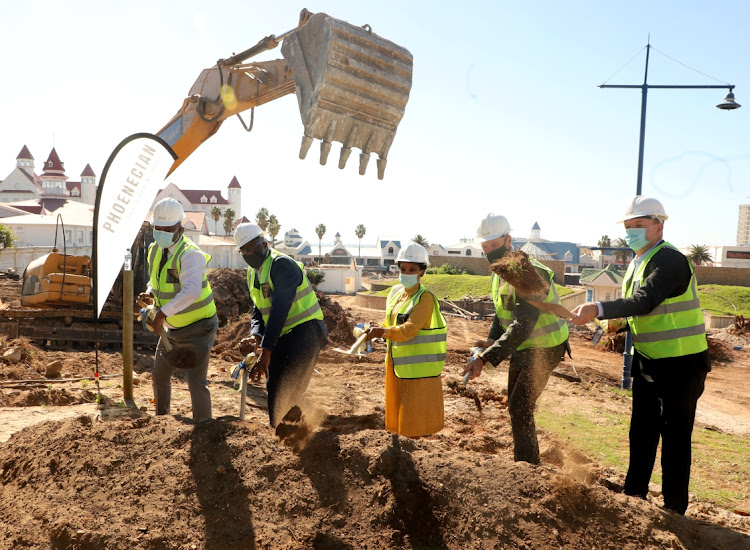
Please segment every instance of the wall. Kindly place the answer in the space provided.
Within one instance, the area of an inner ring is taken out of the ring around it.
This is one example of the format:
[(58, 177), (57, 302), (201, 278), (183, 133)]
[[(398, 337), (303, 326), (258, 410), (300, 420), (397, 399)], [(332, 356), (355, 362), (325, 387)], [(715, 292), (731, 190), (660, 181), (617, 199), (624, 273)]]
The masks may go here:
[[(51, 246), (40, 246), (38, 247), (30, 247), (3, 249), (0, 253), (0, 269), (5, 270), (10, 269), (14, 269), (21, 275), (28, 264), (35, 259), (50, 253), (52, 248)], [(92, 251), (92, 246), (79, 247), (75, 247), (68, 245), (66, 250), (67, 254), (81, 256), (85, 255), (91, 257)], [(63, 253), (63, 248), (59, 247), (59, 252)]]
[(697, 281), (699, 285), (708, 284), (743, 286), (750, 287), (750, 269), (746, 268), (724, 267), (702, 266), (695, 266), (694, 268)]
[(321, 271), (325, 274), (324, 280), (317, 285), (317, 290), (326, 293), (337, 293), (354, 294), (361, 288), (361, 274), (360, 270), (325, 267), (319, 267), (314, 270)]
[(732, 315), (714, 315), (707, 312), (703, 310), (703, 314), (705, 326), (706, 329), (719, 329), (728, 327), (734, 325), (735, 317)]

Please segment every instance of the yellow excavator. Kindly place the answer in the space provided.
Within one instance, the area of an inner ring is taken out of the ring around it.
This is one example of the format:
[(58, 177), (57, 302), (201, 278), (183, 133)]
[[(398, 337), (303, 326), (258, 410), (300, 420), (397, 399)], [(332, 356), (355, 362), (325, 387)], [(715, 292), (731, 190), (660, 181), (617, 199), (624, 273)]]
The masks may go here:
[[(325, 165), (333, 142), (342, 143), (338, 167), (344, 169), (353, 147), (359, 149), (359, 173), (364, 176), (371, 154), (377, 154), (378, 179), (383, 179), (389, 150), (404, 112), (411, 88), (413, 60), (409, 51), (375, 34), (369, 25), (359, 27), (321, 13), (313, 14), (306, 9), (301, 12), (298, 27), (279, 35), (266, 37), (249, 49), (217, 62), (216, 66), (203, 71), (191, 88), (180, 110), (158, 134), (173, 148), (178, 157), (171, 168), (170, 173), (216, 131), (227, 118), (237, 115), (247, 131), (252, 130), (255, 107), (296, 92), (304, 129), (299, 157), (304, 159), (314, 139), (321, 140), (320, 163)], [(252, 57), (276, 47), (283, 42), (281, 50), (284, 59), (260, 62), (248, 62)], [(250, 122), (246, 123), (239, 113), (251, 109)]]
[[(263, 38), (255, 46), (217, 62), (216, 66), (203, 70), (191, 88), (179, 111), (157, 134), (169, 144), (177, 155), (170, 174), (206, 140), (216, 133), (226, 119), (236, 115), (247, 131), (253, 130), (254, 108), (292, 93), (296, 93), (303, 126), (303, 134), (299, 157), (304, 160), (313, 140), (320, 140), (320, 164), (326, 164), (333, 142), (342, 143), (338, 167), (344, 169), (353, 148), (359, 149), (359, 174), (364, 175), (372, 154), (376, 154), (378, 179), (383, 179), (389, 151), (409, 97), (412, 81), (413, 58), (409, 51), (375, 34), (369, 25), (357, 26), (321, 13), (314, 14), (303, 8), (297, 27), (284, 33)], [(5, 321), (63, 317), (67, 326), (80, 317), (90, 318), (91, 286), (88, 257), (63, 254), (53, 252), (28, 264), (23, 276), (22, 305), (29, 310), (0, 308), (0, 326)], [(18, 335), (27, 332), (30, 338), (51, 340), (54, 332), (58, 341), (72, 342), (81, 335), (69, 333), (58, 324), (54, 330), (29, 321), (13, 331)], [(143, 229), (132, 249), (134, 271), (142, 271), (138, 258), (144, 258), (150, 239), (142, 237)], [(261, 53), (276, 48), (280, 43), (283, 59), (255, 62), (249, 60)], [(249, 122), (245, 122), (240, 113), (251, 110)], [(110, 311), (109, 318), (118, 318), (117, 311)], [(121, 340), (114, 333), (110, 339), (113, 343)]]

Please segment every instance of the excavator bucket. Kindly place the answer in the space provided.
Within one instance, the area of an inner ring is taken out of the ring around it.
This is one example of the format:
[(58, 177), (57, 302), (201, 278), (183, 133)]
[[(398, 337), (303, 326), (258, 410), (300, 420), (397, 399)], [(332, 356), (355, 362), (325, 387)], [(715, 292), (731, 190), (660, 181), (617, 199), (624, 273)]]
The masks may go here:
[(358, 27), (321, 13), (313, 14), (303, 26), (285, 38), (282, 45), (282, 53), (293, 74), (304, 129), (300, 157), (304, 159), (314, 138), (321, 140), (320, 163), (325, 165), (333, 141), (342, 143), (339, 166), (343, 170), (352, 148), (360, 148), (359, 174), (364, 174), (372, 152), (377, 154), (378, 179), (383, 179), (389, 149), (405, 110), (411, 88), (413, 59), (409, 51), (373, 33), (369, 25)]

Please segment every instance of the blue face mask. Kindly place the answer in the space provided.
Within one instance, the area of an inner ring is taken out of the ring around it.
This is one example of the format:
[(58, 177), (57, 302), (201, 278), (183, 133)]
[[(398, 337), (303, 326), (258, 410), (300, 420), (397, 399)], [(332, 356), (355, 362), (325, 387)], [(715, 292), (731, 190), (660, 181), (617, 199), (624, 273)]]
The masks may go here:
[(418, 275), (414, 274), (409, 274), (399, 273), (399, 282), (406, 288), (411, 288), (419, 283)]
[(154, 240), (157, 245), (162, 248), (166, 248), (172, 245), (174, 242), (175, 233), (153, 229), (153, 234)]
[(637, 251), (642, 249), (648, 245), (650, 241), (646, 236), (647, 228), (626, 228), (626, 235), (625, 239), (628, 245), (632, 250)]

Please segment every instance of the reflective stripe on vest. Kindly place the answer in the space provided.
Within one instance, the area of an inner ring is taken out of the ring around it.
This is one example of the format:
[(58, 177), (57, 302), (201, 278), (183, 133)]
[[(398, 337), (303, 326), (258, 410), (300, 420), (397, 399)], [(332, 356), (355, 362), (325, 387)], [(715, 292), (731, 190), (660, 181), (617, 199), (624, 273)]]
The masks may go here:
[[(388, 341), (388, 348), (393, 361), (394, 371), (397, 377), (410, 379), (440, 376), (444, 366), (447, 347), (447, 325), (445, 319), (440, 310), (439, 302), (433, 294), (420, 284), (419, 290), (408, 300), (401, 307), (397, 314), (407, 318), (425, 293), (433, 300), (433, 310), (429, 328), (420, 330), (412, 339), (404, 342)], [(390, 292), (387, 301), (385, 327), (394, 326), (391, 322), (393, 308), (400, 298), (405, 290), (403, 285), (395, 285)]]
[[(160, 273), (157, 273), (164, 249), (152, 243), (149, 249), (147, 258), (150, 276), (150, 284), (155, 296), (155, 303), (157, 307), (162, 307), (171, 301), (181, 290), (181, 284), (178, 279), (181, 272), (181, 258), (184, 253), (190, 250), (196, 250), (202, 254), (208, 263), (212, 256), (201, 251), (193, 241), (183, 235), (177, 245), (174, 252), (168, 259)], [(216, 308), (211, 287), (204, 271), (201, 294), (191, 305), (177, 313), (166, 318), (166, 322), (176, 328), (184, 327), (204, 319), (213, 317), (216, 313)], [(177, 282), (171, 283), (167, 281), (169, 269), (176, 269), (178, 278)]]
[[(308, 280), (304, 270), (303, 264), (294, 260), (290, 257), (271, 248), (269, 254), (261, 266), (259, 284), (259, 288), (255, 288), (254, 282), (256, 275), (256, 271), (249, 266), (247, 270), (247, 280), (251, 298), (262, 315), (264, 323), (268, 323), (272, 307), (272, 292), (274, 288), (274, 284), (270, 276), (271, 269), (273, 262), (276, 258), (283, 257), (287, 258), (296, 264), (302, 273), (302, 283), (297, 287), (293, 303), (288, 313), (280, 335), (282, 336), (288, 333), (296, 326), (314, 319), (323, 319), (323, 313), (321, 309), (314, 290)], [(267, 297), (263, 296), (262, 286), (267, 284), (270, 291)]]
[[(566, 321), (559, 319), (556, 315), (540, 312), (538, 319), (528, 339), (518, 346), (518, 350), (529, 348), (549, 348), (560, 344), (567, 340), (569, 333)], [(513, 312), (516, 304), (515, 289), (506, 282), (500, 287), (500, 277), (493, 273), (492, 278), (492, 297), (500, 323), (506, 330), (513, 320)], [(550, 289), (543, 302), (561, 304), (554, 282), (554, 272), (534, 259), (530, 258), (532, 264), (537, 270), (541, 270), (547, 276)]]
[[(657, 359), (694, 354), (708, 349), (705, 333), (704, 319), (697, 293), (697, 285), (692, 265), (688, 262), (691, 272), (690, 284), (684, 293), (678, 297), (668, 298), (648, 314), (628, 318), (635, 348), (642, 355), (648, 358)], [(676, 249), (673, 245), (663, 241), (651, 250), (638, 267), (638, 271), (634, 273), (634, 261), (629, 266), (622, 285), (623, 298), (628, 298), (644, 283), (647, 264), (658, 251), (665, 247)]]

